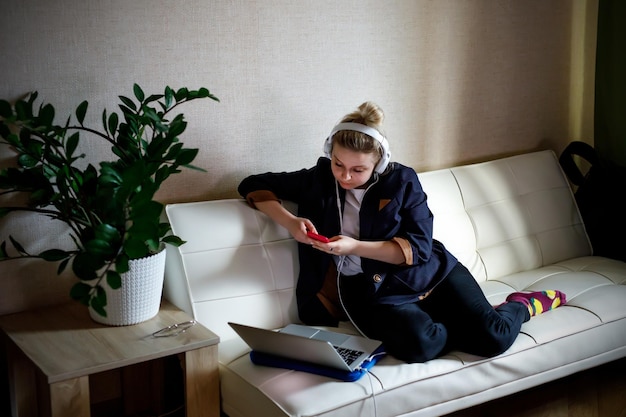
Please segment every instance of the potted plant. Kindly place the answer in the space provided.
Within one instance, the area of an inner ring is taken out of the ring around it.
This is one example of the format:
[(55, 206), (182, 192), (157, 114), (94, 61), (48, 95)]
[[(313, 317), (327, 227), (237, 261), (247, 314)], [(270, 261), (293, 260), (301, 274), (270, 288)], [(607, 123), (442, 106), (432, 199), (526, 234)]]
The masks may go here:
[[(72, 250), (51, 248), (40, 253), (31, 253), (12, 236), (4, 237), (0, 247), (0, 261), (21, 258), (36, 258), (59, 263), (59, 275), (69, 264), (78, 280), (71, 288), (70, 296), (88, 306), (101, 317), (107, 317), (107, 291), (125, 286), (123, 278), (134, 260), (143, 259), (161, 251), (164, 244), (181, 245), (184, 241), (172, 234), (168, 223), (161, 222), (163, 204), (155, 200), (155, 194), (170, 175), (181, 172), (182, 167), (200, 169), (191, 165), (199, 149), (185, 148), (179, 139), (187, 124), (182, 114), (172, 115), (174, 108), (193, 100), (207, 98), (220, 101), (205, 88), (195, 90), (166, 88), (163, 94), (146, 96), (140, 86), (133, 86), (134, 99), (119, 95), (121, 114), (102, 112), (102, 130), (84, 124), (89, 102), (83, 101), (75, 110), (75, 122), (70, 115), (62, 125), (54, 124), (55, 110), (51, 104), (35, 104), (38, 94), (34, 92), (12, 104), (0, 99), (0, 143), (8, 145), (17, 153), (17, 166), (0, 169), (0, 194), (28, 193), (28, 205), (0, 207), (0, 218), (18, 211), (29, 211), (69, 225)], [(86, 160), (87, 155), (79, 152), (81, 140), (86, 137), (104, 141), (110, 145), (113, 157), (95, 166)]]

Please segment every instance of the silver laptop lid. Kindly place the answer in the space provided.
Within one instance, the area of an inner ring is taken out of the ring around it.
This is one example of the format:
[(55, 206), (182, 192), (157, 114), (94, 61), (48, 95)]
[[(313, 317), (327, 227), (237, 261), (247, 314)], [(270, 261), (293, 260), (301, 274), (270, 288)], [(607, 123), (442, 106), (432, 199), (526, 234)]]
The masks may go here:
[[(341, 346), (351, 349), (356, 348), (361, 349), (363, 353), (349, 365), (345, 361), (329, 341), (323, 340), (286, 332), (263, 329), (236, 323), (228, 323), (253, 350), (264, 353), (317, 364), (342, 370), (353, 371), (361, 365), (364, 360), (371, 356), (372, 353), (382, 342), (351, 335), (347, 338), (342, 334), (338, 334), (345, 339)], [(362, 339), (370, 343), (364, 344), (354, 344), (353, 338)], [(297, 328), (301, 331), (306, 329)]]

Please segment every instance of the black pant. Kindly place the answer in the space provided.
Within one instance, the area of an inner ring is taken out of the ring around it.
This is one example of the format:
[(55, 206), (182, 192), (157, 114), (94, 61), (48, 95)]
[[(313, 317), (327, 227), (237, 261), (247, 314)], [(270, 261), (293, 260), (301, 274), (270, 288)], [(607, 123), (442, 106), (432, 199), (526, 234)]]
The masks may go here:
[(387, 352), (399, 359), (408, 362), (425, 362), (451, 350), (458, 350), (485, 357), (498, 355), (510, 347), (517, 337), (523, 322), (530, 319), (527, 307), (520, 303), (512, 302), (504, 304), (495, 309), (487, 300), (478, 284), (466, 267), (459, 263), (426, 299), (421, 301), (399, 305), (369, 304), (351, 290), (352, 285), (358, 277), (343, 277), (341, 281), (341, 294), (350, 317), (361, 331), (371, 338), (383, 341)]

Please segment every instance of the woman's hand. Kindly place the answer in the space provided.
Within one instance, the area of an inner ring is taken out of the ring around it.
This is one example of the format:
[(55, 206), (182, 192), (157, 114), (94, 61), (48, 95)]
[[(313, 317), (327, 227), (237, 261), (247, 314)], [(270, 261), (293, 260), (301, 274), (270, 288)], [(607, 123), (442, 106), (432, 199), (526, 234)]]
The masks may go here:
[(307, 231), (312, 231), (317, 234), (317, 232), (313, 224), (309, 219), (300, 217), (296, 217), (294, 216), (284, 225), (296, 241), (307, 244), (310, 244), (313, 239), (307, 236)]
[(305, 218), (295, 216), (287, 210), (277, 201), (273, 200), (255, 203), (256, 207), (282, 226), (286, 228), (293, 237), (299, 242), (312, 245), (316, 249), (330, 254), (342, 256), (353, 255), (372, 259), (394, 264), (401, 264), (405, 262), (404, 255), (399, 245), (392, 241), (362, 241), (342, 235), (331, 237), (329, 243), (325, 243), (317, 241), (307, 236), (307, 231), (317, 232), (316, 228), (310, 220)]
[(309, 238), (311, 244), (315, 249), (334, 255), (340, 255), (338, 256), (354, 254), (353, 253), (359, 243), (359, 241), (350, 237), (342, 235), (338, 235), (330, 238), (330, 242), (326, 243), (322, 242)]

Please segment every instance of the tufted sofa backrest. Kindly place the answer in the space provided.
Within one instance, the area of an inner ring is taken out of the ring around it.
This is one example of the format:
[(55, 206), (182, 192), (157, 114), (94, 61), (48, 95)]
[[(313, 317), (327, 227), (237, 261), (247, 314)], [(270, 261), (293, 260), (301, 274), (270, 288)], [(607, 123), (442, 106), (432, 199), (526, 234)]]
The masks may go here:
[(540, 151), (480, 163), (418, 174), (428, 197), (428, 202), (435, 219), (434, 234), (462, 263), (468, 267), (478, 281), (495, 280), (500, 277), (554, 263), (563, 260), (591, 254), (591, 247), (570, 187), (554, 153), (550, 151)]
[[(272, 221), (262, 213), (249, 207), (243, 199), (220, 200), (166, 205), (166, 212), (174, 233), (187, 242), (178, 248), (168, 245), (164, 291), (165, 297), (200, 321), (224, 340), (233, 337), (234, 333), (226, 322), (231, 321), (246, 323), (266, 328), (276, 328), (298, 321), (294, 290), (298, 272), (297, 243), (286, 230)], [(295, 205), (286, 202), (288, 208), (295, 212)]]

